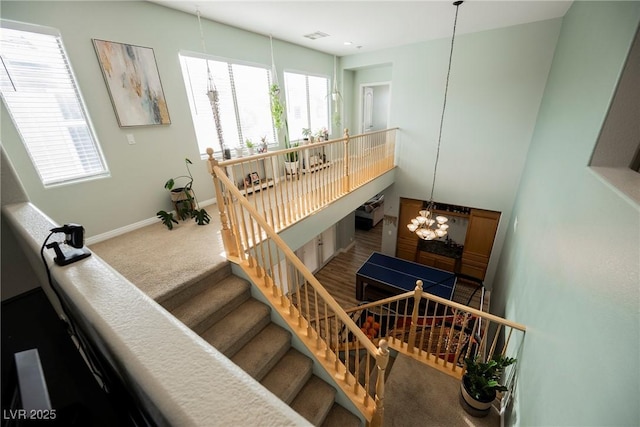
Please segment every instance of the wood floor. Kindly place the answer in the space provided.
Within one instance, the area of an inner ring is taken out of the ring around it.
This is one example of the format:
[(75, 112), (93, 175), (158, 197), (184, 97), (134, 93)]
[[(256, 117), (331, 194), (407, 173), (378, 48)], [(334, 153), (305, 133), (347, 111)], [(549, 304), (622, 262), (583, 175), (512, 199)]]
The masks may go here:
[[(318, 280), (345, 310), (357, 306), (360, 302), (355, 297), (355, 273), (374, 251), (380, 251), (381, 246), (383, 221), (380, 221), (376, 226), (369, 230), (355, 229), (355, 242), (349, 250), (340, 253), (328, 262), (325, 266), (314, 274)], [(482, 294), (480, 290), (474, 293), (476, 287), (458, 281), (454, 293), (452, 300), (476, 308), (483, 307), (483, 311), (488, 311), (489, 299), (488, 293), (485, 294), (483, 301), (481, 301)]]

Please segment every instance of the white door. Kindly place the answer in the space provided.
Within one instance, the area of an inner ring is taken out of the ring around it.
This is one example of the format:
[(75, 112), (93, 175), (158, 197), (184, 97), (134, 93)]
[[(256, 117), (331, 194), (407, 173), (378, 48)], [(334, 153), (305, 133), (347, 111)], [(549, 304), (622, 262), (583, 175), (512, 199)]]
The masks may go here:
[(321, 267), (325, 264), (331, 259), (335, 252), (336, 241), (335, 236), (335, 225), (334, 225), (323, 232), (319, 237), (319, 243), (320, 247), (319, 254), (321, 256), (320, 263)]
[(365, 86), (363, 89), (363, 104), (362, 109), (363, 113), (362, 120), (362, 132), (365, 133), (371, 131), (373, 128), (373, 99), (374, 91), (372, 87)]

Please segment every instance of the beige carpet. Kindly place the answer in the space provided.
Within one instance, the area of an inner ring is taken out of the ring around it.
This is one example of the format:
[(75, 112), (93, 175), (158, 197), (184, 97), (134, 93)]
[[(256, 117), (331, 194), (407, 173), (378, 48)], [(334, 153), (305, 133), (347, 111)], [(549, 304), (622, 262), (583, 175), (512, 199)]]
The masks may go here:
[(420, 363), (406, 356), (399, 354), (391, 370), (385, 386), (386, 391), (384, 427), (425, 427), (429, 426), (466, 427), (500, 427), (500, 419), (497, 412), (493, 407), (491, 412), (486, 418), (478, 418), (468, 415), (461, 406), (459, 402), (460, 388), (460, 381), (435, 369), (427, 368)]
[(160, 221), (156, 223), (125, 234), (90, 246), (90, 250), (94, 252), (149, 296), (157, 300), (186, 283), (192, 283), (216, 270), (221, 264), (226, 263), (221, 235), (221, 227), (216, 205), (211, 205), (205, 207), (211, 218), (211, 223), (199, 227), (194, 221), (182, 221), (174, 226), (174, 230), (168, 230)]

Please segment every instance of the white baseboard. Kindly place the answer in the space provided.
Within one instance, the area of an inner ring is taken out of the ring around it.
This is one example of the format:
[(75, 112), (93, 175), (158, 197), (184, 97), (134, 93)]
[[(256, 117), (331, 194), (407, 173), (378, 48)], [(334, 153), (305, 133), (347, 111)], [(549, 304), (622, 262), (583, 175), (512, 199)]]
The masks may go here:
[[(88, 246), (104, 241), (141, 228), (155, 223), (160, 220), (156, 217), (148, 218), (141, 221), (100, 234), (86, 238), (84, 243)], [(212, 198), (199, 203), (200, 206), (208, 206), (216, 203), (216, 199)], [(210, 216), (218, 213), (213, 212), (208, 212)]]
[(156, 217), (152, 217), (126, 226), (115, 229), (110, 231), (86, 238), (84, 243), (89, 246), (93, 244), (101, 242), (110, 239), (146, 226), (150, 225), (160, 220)]
[(344, 248), (341, 248), (337, 251), (340, 253), (344, 253), (349, 251), (350, 249), (354, 247), (356, 243), (354, 239), (348, 246)]

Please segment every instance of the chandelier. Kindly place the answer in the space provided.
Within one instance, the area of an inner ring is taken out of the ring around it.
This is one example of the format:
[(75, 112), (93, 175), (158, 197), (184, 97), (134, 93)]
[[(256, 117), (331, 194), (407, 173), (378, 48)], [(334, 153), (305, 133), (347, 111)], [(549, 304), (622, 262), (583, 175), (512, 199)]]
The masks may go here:
[(455, 36), (459, 5), (464, 1), (456, 1), (452, 4), (456, 7), (453, 29), (448, 67), (445, 87), (444, 100), (439, 130), (437, 149), (430, 197), (426, 209), (420, 210), (419, 215), (411, 220), (407, 225), (408, 229), (422, 239), (427, 240), (433, 240), (437, 238), (441, 238), (447, 235), (448, 223), (448, 218), (441, 215), (435, 215), (434, 211), (436, 206), (433, 199), (438, 162), (439, 158), (443, 124), (445, 112), (451, 66)]

